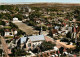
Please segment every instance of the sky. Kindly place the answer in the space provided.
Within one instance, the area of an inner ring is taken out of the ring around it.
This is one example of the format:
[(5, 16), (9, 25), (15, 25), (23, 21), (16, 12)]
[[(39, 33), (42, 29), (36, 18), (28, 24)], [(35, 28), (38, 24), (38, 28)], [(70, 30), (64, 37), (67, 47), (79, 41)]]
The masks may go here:
[(26, 3), (33, 2), (50, 2), (63, 3), (80, 3), (80, 0), (0, 0), (0, 3), (17, 3), (28, 2)]

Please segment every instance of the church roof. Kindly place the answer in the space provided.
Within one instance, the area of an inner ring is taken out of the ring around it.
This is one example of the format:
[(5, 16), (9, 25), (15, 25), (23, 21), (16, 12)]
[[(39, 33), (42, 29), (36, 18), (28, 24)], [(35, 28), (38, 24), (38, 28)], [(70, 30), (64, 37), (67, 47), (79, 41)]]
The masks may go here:
[(45, 40), (44, 35), (39, 35), (37, 36), (29, 36), (28, 38), (32, 41), (38, 41)]
[(20, 38), (21, 43), (27, 42), (27, 39), (29, 39), (33, 42), (34, 41), (40, 41), (45, 40), (44, 35), (39, 35), (35, 36), (31, 36), (27, 37), (26, 35), (24, 38), (24, 36)]

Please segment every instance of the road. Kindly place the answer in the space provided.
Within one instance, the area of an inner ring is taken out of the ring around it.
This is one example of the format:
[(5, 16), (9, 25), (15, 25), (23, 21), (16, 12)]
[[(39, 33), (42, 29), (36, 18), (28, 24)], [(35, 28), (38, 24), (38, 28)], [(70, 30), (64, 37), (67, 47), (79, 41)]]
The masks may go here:
[(60, 47), (69, 48), (75, 48), (75, 46), (73, 45), (68, 45), (63, 42), (60, 42), (60, 40), (56, 40), (56, 45), (59, 49)]
[(1, 36), (0, 35), (1, 42), (3, 49), (4, 52), (6, 57), (9, 57), (9, 55), (8, 55), (10, 51), (9, 50), (4, 38)]
[(39, 32), (35, 30), (32, 28), (32, 27), (27, 25), (27, 24), (20, 22), (16, 22), (13, 24), (16, 24), (19, 28), (20, 30), (24, 31), (27, 35), (31, 35), (36, 32)]

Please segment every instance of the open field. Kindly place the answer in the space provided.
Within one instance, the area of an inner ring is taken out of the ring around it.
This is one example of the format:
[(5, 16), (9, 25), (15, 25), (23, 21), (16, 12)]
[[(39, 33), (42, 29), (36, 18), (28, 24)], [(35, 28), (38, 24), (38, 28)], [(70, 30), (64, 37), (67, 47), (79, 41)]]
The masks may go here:
[(26, 33), (27, 35), (31, 35), (36, 32), (32, 27), (25, 24), (21, 22), (15, 22), (15, 23), (19, 28), (20, 29)]

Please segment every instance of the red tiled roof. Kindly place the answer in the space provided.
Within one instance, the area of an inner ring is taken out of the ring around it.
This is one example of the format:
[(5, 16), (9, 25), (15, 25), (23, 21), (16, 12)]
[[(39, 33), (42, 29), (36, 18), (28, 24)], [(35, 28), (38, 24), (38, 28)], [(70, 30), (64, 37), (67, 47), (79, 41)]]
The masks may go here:
[(60, 53), (59, 49), (58, 52), (59, 53)]
[(66, 50), (64, 47), (63, 51), (65, 52)]
[(6, 21), (4, 22), (8, 23), (8, 21)]
[(49, 27), (53, 26), (51, 24), (47, 24), (48, 28)]
[(65, 26), (66, 26), (66, 23), (63, 22), (62, 24)]
[(52, 32), (54, 34), (58, 32), (57, 29), (53, 29)]
[(77, 57), (75, 54), (74, 57)]
[(5, 29), (5, 32), (10, 32), (9, 29)]
[(17, 30), (14, 28), (10, 30), (15, 31)]
[(70, 19), (65, 19), (65, 21), (68, 21)]

